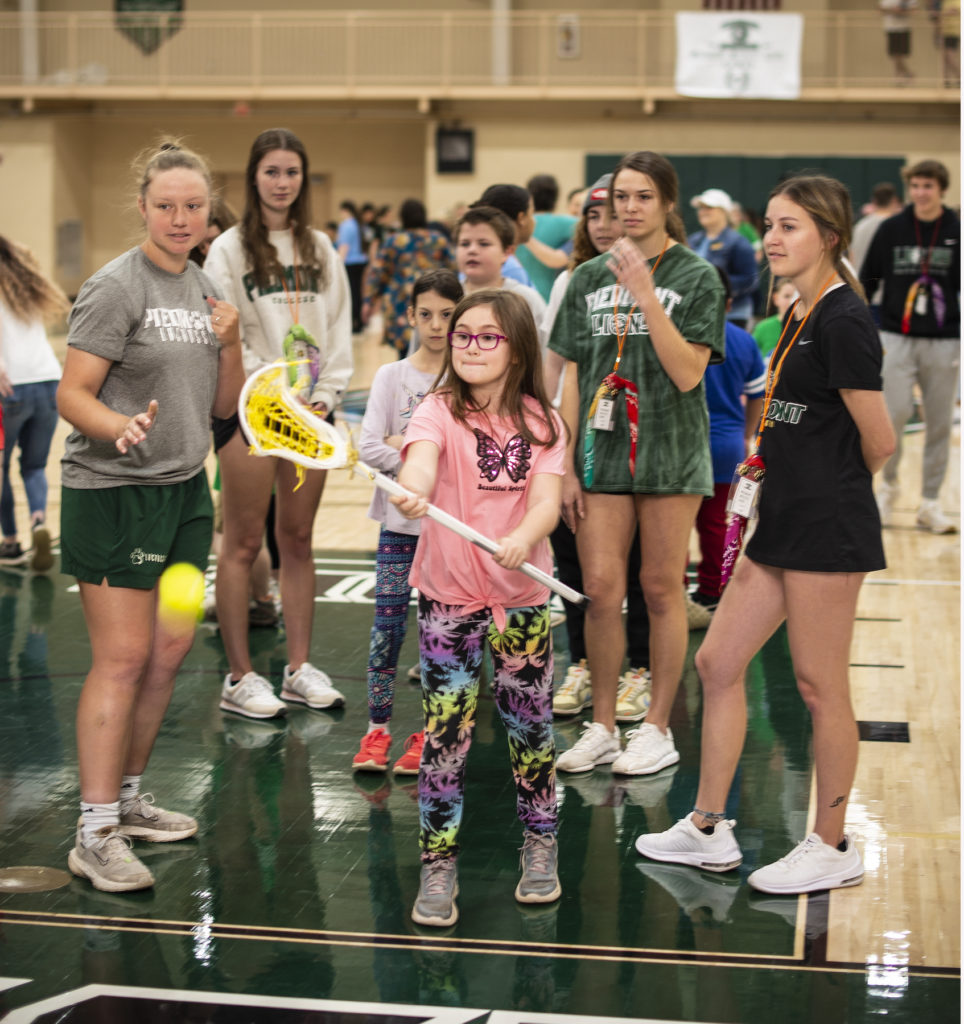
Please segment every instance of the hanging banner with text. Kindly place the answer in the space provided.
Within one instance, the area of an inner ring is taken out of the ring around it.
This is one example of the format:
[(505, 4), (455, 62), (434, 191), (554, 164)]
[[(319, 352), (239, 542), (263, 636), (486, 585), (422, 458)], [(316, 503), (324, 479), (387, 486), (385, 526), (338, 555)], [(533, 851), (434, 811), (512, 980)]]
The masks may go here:
[(680, 95), (711, 98), (744, 98), (797, 99), (800, 93), (803, 17), (798, 14), (738, 12), (720, 13), (676, 13), (677, 49), (675, 88)]
[(178, 31), (182, 22), (183, 0), (115, 0), (116, 24), (120, 32), (126, 36), (146, 55), (151, 55), (159, 48), (163, 41)]

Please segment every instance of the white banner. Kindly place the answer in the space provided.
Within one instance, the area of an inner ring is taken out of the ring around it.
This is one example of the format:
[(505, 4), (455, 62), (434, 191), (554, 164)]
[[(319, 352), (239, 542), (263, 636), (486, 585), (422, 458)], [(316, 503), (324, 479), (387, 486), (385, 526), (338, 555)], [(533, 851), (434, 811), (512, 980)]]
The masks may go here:
[(739, 12), (720, 13), (676, 13), (677, 53), (675, 88), (680, 95), (713, 98), (750, 98), (795, 99), (799, 97), (803, 16), (798, 14)]

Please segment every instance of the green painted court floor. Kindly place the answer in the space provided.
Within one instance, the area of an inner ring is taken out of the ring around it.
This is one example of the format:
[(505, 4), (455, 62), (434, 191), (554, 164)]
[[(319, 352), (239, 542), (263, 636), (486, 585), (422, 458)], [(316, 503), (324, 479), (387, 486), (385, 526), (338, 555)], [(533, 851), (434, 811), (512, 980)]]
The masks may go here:
[[(800, 900), (752, 895), (744, 879), (756, 866), (781, 856), (803, 835), (810, 778), (809, 727), (794, 686), (782, 631), (754, 661), (748, 683), (751, 731), (727, 810), (739, 823), (745, 861), (739, 871), (720, 876), (644, 861), (633, 850), (637, 834), (667, 827), (691, 809), (697, 781), (700, 695), (691, 657), (672, 720), (682, 763), (651, 778), (615, 780), (607, 769), (560, 779), (560, 871), (564, 897), (553, 907), (521, 907), (513, 899), (521, 840), (503, 730), (488, 695), (482, 698), (469, 766), (460, 863), (460, 922), (450, 930), (419, 929), (408, 918), (418, 881), (416, 781), (351, 773), (349, 765), (366, 724), (365, 677), (373, 577), (369, 555), (319, 555), (313, 659), (347, 696), (347, 708), (329, 713), (292, 708), (286, 721), (256, 722), (221, 713), (217, 702), (226, 662), (215, 627), (204, 624), (183, 670), (143, 786), (162, 804), (194, 814), (201, 824), (197, 838), (173, 845), (136, 845), (158, 881), (153, 891), (123, 895), (101, 894), (79, 878), (44, 893), (0, 892), (0, 1018), (65, 1022), (188, 1021), (486, 1021), (492, 1024), (591, 1019), (822, 1024), (874, 1020), (914, 1024), (959, 1020), (959, 971), (827, 961), (827, 894)], [(90, 654), (79, 601), (71, 579), (0, 573), (0, 868), (32, 865), (66, 869), (78, 801), (73, 715)], [(393, 757), (421, 722), (418, 689), (401, 678), (396, 692)], [(252, 630), (255, 669), (277, 682), (286, 658), (281, 630)], [(414, 609), (400, 667), (417, 662)], [(569, 746), (579, 732), (579, 722), (558, 725), (559, 746)], [(556, 628), (558, 679), (566, 663), (565, 629)]]

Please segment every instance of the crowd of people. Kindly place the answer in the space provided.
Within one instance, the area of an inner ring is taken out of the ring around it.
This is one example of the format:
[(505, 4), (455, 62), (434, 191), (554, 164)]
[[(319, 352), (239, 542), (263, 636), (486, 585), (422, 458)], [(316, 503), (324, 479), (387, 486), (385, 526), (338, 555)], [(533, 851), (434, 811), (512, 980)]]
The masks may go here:
[[(960, 350), (960, 220), (945, 204), (947, 168), (928, 159), (906, 169), (907, 206), (881, 188), (854, 238), (851, 198), (842, 183), (821, 175), (791, 176), (772, 188), (760, 233), (726, 192), (711, 187), (690, 199), (701, 229), (686, 237), (677, 173), (663, 155), (634, 151), (555, 214), (560, 189), (550, 175), (487, 188), (450, 227), (429, 223), (421, 200), (402, 203), (398, 228), (369, 236), (349, 199), (333, 237), (312, 225), (308, 152), (292, 132), (273, 128), (253, 140), (245, 173), (245, 204), (238, 221), (218, 203), (204, 159), (174, 140), (143, 154), (136, 175), (143, 241), (89, 278), (71, 308), (64, 375), (48, 353), (42, 323), (68, 305), (22, 250), (1, 238), (0, 393), (7, 435), (0, 509), (4, 555), (24, 561), (11, 511), (10, 454), (18, 442), (31, 519), (33, 569), (51, 567), (43, 469), (50, 443), (52, 396), (72, 429), (62, 461), (61, 570), (78, 580), (93, 658), (77, 709), (81, 812), (68, 866), (101, 890), (125, 892), (154, 884), (129, 841), (175, 842), (198, 831), (193, 817), (158, 806), (140, 784), (192, 635), (172, 631), (156, 610), (158, 577), (174, 561), (207, 567), (214, 517), (204, 464), (214, 432), (223, 520), (217, 560), (216, 614), (229, 668), (219, 701), (223, 711), (259, 719), (283, 715), (291, 702), (322, 712), (346, 701), (312, 657), (314, 577), (311, 540), (326, 473), (252, 455), (236, 405), (245, 376), (278, 359), (292, 360), (292, 329), (299, 328), (297, 400), (330, 422), (353, 373), (352, 334), (381, 315), (385, 341), (400, 357), (376, 373), (361, 429), (361, 457), (408, 489), (406, 498), (375, 492), (369, 515), (380, 524), (367, 677), (368, 724), (351, 769), (388, 770), (395, 685), (412, 587), (417, 590), (423, 728), (408, 737), (392, 771), (417, 776), (421, 882), (411, 917), (424, 926), (449, 926), (458, 918), (458, 857), (465, 782), (484, 654), (492, 655), (494, 702), (506, 729), (523, 841), (517, 901), (543, 904), (559, 899), (556, 772), (655, 775), (680, 761), (669, 722), (684, 666), (689, 628), (708, 628), (695, 660), (704, 691), (700, 783), (693, 811), (666, 832), (637, 838), (640, 855), (717, 872), (743, 861), (727, 802), (747, 730), (743, 673), (760, 647), (785, 621), (798, 689), (813, 724), (817, 798), (814, 830), (783, 858), (750, 874), (752, 887), (782, 895), (859, 884), (864, 866), (845, 819), (857, 758), (857, 732), (849, 695), (848, 651), (863, 576), (885, 566), (881, 530), (893, 517), (901, 434), (920, 389), (926, 430), (919, 526), (936, 534), (957, 529), (937, 504), (947, 460)], [(276, 551), (287, 658), (279, 685), (253, 671), (248, 642), (251, 601), (267, 532)], [(586, 593), (589, 606), (566, 605), (571, 665), (554, 693), (549, 589), (518, 569), (526, 561)], [(425, 516), (430, 502), (497, 540), (490, 555)], [(568, 750), (556, 752), (552, 718), (592, 708), (591, 719)], [(702, 550), (694, 594), (683, 583), (694, 527)], [(741, 559), (732, 527), (740, 521), (756, 521)], [(774, 315), (758, 317), (764, 267)], [(384, 229), (388, 211), (368, 210)]]

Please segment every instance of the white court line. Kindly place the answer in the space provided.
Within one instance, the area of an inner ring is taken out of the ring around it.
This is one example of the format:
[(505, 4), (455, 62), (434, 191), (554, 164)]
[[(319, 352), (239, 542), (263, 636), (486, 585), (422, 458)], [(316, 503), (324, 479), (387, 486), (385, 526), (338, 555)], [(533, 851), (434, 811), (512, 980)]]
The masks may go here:
[(939, 580), (917, 579), (894, 579), (865, 579), (865, 584), (870, 585), (893, 586), (901, 585), (912, 586), (935, 586), (960, 587), (961, 583), (960, 580)]

